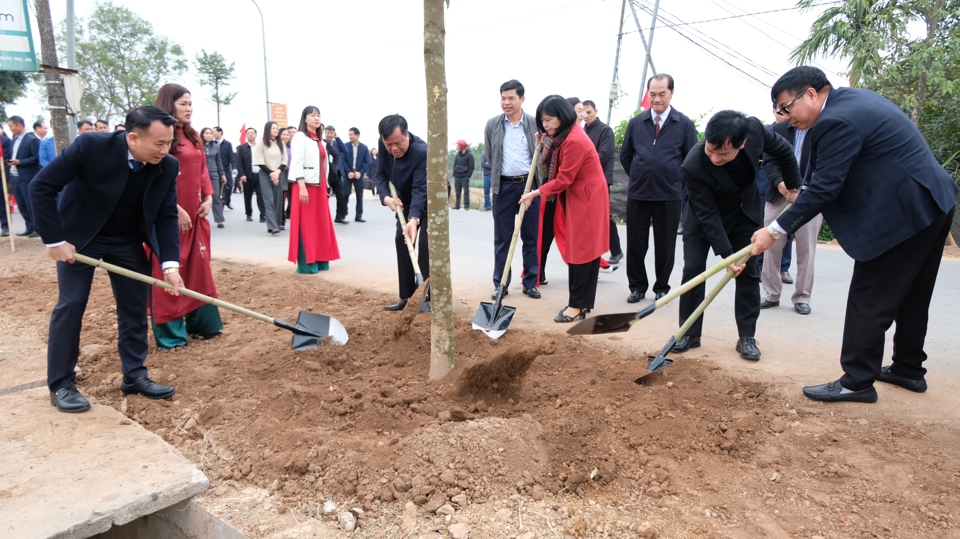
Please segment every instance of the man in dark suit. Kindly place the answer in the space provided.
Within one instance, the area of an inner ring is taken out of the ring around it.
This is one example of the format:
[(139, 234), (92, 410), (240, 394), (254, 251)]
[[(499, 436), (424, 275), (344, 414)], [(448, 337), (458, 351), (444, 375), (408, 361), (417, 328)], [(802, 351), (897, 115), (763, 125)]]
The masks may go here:
[(259, 168), (252, 164), (253, 147), (257, 144), (257, 130), (251, 127), (246, 130), (247, 142), (237, 147), (237, 161), (238, 179), (243, 185), (245, 212), (247, 221), (253, 221), (252, 198), (256, 194), (257, 205), (259, 212), (259, 221), (262, 223), (266, 221), (258, 174)]
[[(75, 263), (75, 251), (147, 275), (151, 268), (142, 244), (147, 241), (161, 262), (165, 280), (174, 286), (168, 293), (178, 295), (182, 280), (179, 274), (179, 236), (176, 181), (180, 169), (178, 159), (167, 155), (177, 120), (158, 107), (146, 106), (133, 109), (126, 117), (126, 130), (108, 133), (92, 133), (78, 139), (40, 172), (30, 186), (37, 214), (36, 227), (52, 258), (57, 261), (59, 298), (51, 316), (48, 344), (48, 383), (52, 404), (62, 412), (83, 412), (91, 406), (75, 387), (75, 367), (78, 361), (81, 326), (95, 270), (92, 266)], [(123, 373), (121, 389), (124, 395), (138, 393), (152, 399), (170, 398), (175, 389), (150, 380), (144, 363), (148, 352), (147, 331), (147, 304), (149, 285), (111, 273), (110, 277), (117, 308), (118, 347)]]
[[(683, 238), (684, 260), (682, 282), (687, 282), (704, 271), (710, 248), (724, 259), (749, 244), (752, 233), (764, 221), (756, 179), (762, 156), (766, 154), (778, 163), (787, 187), (791, 189), (800, 188), (800, 179), (797, 162), (790, 144), (780, 136), (765, 128), (759, 120), (736, 111), (725, 110), (713, 115), (706, 128), (705, 139), (691, 149), (682, 166), (683, 177), (688, 191), (687, 207), (683, 220)], [(732, 265), (727, 269), (736, 273), (735, 313), (739, 337), (735, 348), (744, 359), (758, 361), (761, 354), (755, 337), (756, 325), (760, 310), (760, 276), (756, 258), (750, 258), (744, 265)], [(681, 326), (705, 298), (705, 284), (701, 284), (680, 298), (679, 318)], [(672, 349), (676, 352), (683, 352), (692, 347), (699, 347), (703, 320), (702, 315)]]
[[(9, 228), (9, 224), (7, 220), (7, 208), (0, 208), (0, 237), (8, 237), (10, 233)], [(12, 140), (0, 128), (0, 143), (2, 143), (2, 154), (5, 156), (10, 155)], [(0, 193), (11, 192), (13, 191), (7, 183), (7, 191), (3, 191), (3, 186), (0, 186)], [(9, 167), (4, 163), (6, 178), (10, 178)], [(4, 197), (4, 204), (9, 205), (9, 201)]]
[(332, 157), (329, 183), (337, 200), (336, 211), (334, 222), (340, 224), (349, 224), (346, 218), (349, 211), (348, 206), (348, 185), (346, 181), (345, 157), (347, 152), (346, 146), (337, 135), (335, 126), (325, 126), (325, 139), (328, 144), (328, 152)]
[[(378, 127), (380, 138), (378, 145), (380, 155), (377, 174), (377, 191), (382, 203), (395, 212), (402, 211), (408, 223), (402, 231), (398, 216), (395, 237), (399, 282), (399, 300), (394, 304), (383, 308), (388, 311), (398, 311), (403, 309), (417, 288), (416, 279), (403, 235), (413, 238), (419, 244), (418, 265), (424, 279), (429, 278), (429, 255), (426, 223), (421, 224), (427, 212), (427, 185), (426, 181), (427, 145), (423, 140), (409, 132), (407, 122), (402, 116), (395, 114), (382, 119)], [(390, 182), (395, 188), (399, 198), (394, 198), (389, 187)]]
[(366, 222), (362, 217), (363, 207), (364, 177), (371, 165), (371, 159), (369, 150), (365, 144), (359, 142), (360, 130), (352, 126), (349, 130), (349, 142), (347, 146), (346, 153), (342, 158), (346, 172), (346, 177), (344, 181), (346, 197), (348, 204), (351, 190), (355, 192), (357, 199), (355, 217), (355, 222)]
[[(234, 172), (237, 168), (236, 161), (236, 154), (233, 149), (232, 143), (223, 137), (223, 129), (218, 126), (213, 129), (214, 133), (213, 135), (219, 146), (219, 150), (220, 160), (227, 177), (227, 183), (221, 187), (222, 199), (223, 204), (232, 211), (231, 198), (234, 182)], [(214, 195), (219, 197), (219, 194)]]
[[(777, 235), (794, 232), (822, 212), (842, 247), (855, 261), (848, 297), (840, 363), (845, 374), (836, 381), (804, 388), (804, 394), (813, 400), (876, 402), (875, 379), (918, 392), (926, 391), (923, 344), (926, 334), (929, 307), (947, 234), (953, 218), (957, 185), (937, 161), (916, 126), (893, 103), (869, 90), (848, 88), (833, 89), (822, 70), (804, 65), (786, 72), (774, 85), (771, 94), (775, 108), (797, 129), (808, 129), (810, 157), (802, 192), (792, 207), (768, 227), (753, 234), (755, 254), (769, 249)], [(885, 331), (895, 322), (893, 365), (882, 367)]]
[(12, 191), (17, 200), (19, 210), (24, 220), (26, 228), (23, 232), (15, 235), (35, 238), (40, 236), (34, 229), (34, 214), (29, 193), (30, 182), (41, 168), (39, 161), (39, 153), (40, 139), (30, 132), (26, 131), (24, 120), (19, 116), (13, 116), (8, 119), (7, 124), (14, 136), (12, 140), (10, 154), (4, 154), (5, 163), (9, 168)]
[[(601, 162), (608, 187), (608, 197), (613, 183), (613, 174), (615, 154), (613, 129), (598, 119), (596, 104), (590, 100), (585, 100), (583, 103), (585, 118), (584, 130), (596, 148)], [(610, 250), (610, 255), (608, 262), (612, 265), (617, 265), (622, 260), (623, 256), (617, 225), (611, 215), (609, 236)]]

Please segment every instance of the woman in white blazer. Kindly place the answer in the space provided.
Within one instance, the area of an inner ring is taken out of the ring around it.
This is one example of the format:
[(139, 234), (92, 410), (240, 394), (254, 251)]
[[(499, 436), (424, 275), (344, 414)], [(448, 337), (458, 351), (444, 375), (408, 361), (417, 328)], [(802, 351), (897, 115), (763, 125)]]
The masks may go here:
[(322, 136), (320, 110), (314, 106), (307, 106), (302, 113), (298, 131), (293, 138), (290, 146), (291, 158), (288, 178), (291, 185), (291, 199), (290, 238), (288, 259), (297, 264), (297, 273), (313, 274), (329, 269), (329, 262), (339, 259), (339, 252), (327, 195), (328, 179), (330, 167)]

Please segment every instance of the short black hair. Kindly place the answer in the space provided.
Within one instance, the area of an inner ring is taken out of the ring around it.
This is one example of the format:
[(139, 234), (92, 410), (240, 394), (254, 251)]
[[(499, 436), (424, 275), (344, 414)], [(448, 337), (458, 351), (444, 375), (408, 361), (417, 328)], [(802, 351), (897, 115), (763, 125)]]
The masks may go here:
[(569, 104), (574, 107), (578, 104), (582, 104), (581, 100), (577, 97), (567, 97), (566, 99)]
[(519, 81), (515, 79), (511, 79), (500, 86), (500, 93), (510, 90), (515, 90), (518, 96), (519, 97), (523, 97), (525, 92), (524, 87)]
[(21, 116), (15, 115), (10, 117), (9, 117), (7, 121), (13, 123), (17, 125), (24, 126), (25, 124), (24, 120)]
[(123, 124), (117, 124), (114, 126), (114, 130), (120, 130), (120, 128), (124, 128), (125, 130), (125, 125)]
[(646, 85), (646, 88), (648, 91), (653, 80), (667, 80), (668, 90), (673, 91), (674, 89), (674, 80), (672, 76), (668, 74), (664, 73), (659, 73), (649, 78)]
[(216, 126), (212, 128), (218, 133), (222, 134), (223, 132), (222, 128), (220, 126)]
[(336, 131), (336, 128), (332, 125), (328, 125), (323, 129), (326, 131)]
[(109, 123), (106, 121), (101, 119), (97, 119), (95, 123), (99, 125), (100, 124), (102, 124), (108, 127), (109, 127)]
[(357, 136), (361, 135), (359, 129), (355, 127), (351, 127), (348, 131), (353, 133)]
[(584, 106), (589, 106), (596, 110), (597, 108), (596, 104), (591, 100), (586, 100), (582, 102), (583, 107)]
[(771, 98), (775, 108), (777, 108), (777, 99), (779, 95), (785, 91), (791, 91), (796, 95), (808, 88), (812, 88), (819, 93), (823, 89), (831, 85), (824, 72), (818, 68), (810, 66), (799, 66), (790, 70), (779, 78), (773, 86), (771, 90)]
[(45, 124), (41, 121), (38, 121), (33, 124), (33, 129), (35, 130), (38, 128), (43, 126)]
[(379, 135), (384, 139), (388, 137), (399, 127), (401, 131), (401, 134), (406, 135), (408, 132), (408, 125), (406, 119), (402, 116), (398, 114), (385, 116), (379, 123), (378, 128)]
[[(171, 127), (177, 125), (178, 120), (161, 108), (154, 106), (139, 106), (129, 111), (126, 116), (124, 126), (127, 131), (143, 131), (148, 130), (155, 121), (160, 121), (164, 126)], [(79, 125), (87, 124), (93, 125), (91, 122), (84, 120)]]
[(78, 122), (77, 127), (79, 128), (88, 125), (92, 127), (94, 127), (94, 125), (91, 121), (87, 120), (82, 120)]
[(249, 127), (243, 132), (245, 133), (251, 130), (255, 131), (254, 132), (254, 133), (258, 133), (258, 131), (253, 127)]
[(563, 136), (574, 124), (577, 120), (577, 116), (572, 104), (569, 103), (569, 99), (565, 99), (561, 96), (557, 95), (550, 95), (543, 99), (538, 106), (535, 115), (537, 129), (542, 133), (546, 133), (542, 120), (542, 115), (545, 114), (558, 118), (561, 123), (554, 136)]
[(716, 147), (722, 147), (729, 141), (733, 147), (738, 148), (744, 143), (749, 129), (749, 118), (742, 112), (731, 110), (724, 110), (715, 114), (709, 121), (705, 130), (705, 138), (707, 142)]

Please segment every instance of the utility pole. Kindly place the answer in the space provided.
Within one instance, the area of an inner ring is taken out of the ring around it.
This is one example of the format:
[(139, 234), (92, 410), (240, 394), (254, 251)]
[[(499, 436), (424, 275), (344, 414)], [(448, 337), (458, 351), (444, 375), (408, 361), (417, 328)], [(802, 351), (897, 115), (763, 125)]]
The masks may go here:
[(255, 0), (251, 0), (257, 8), (261, 18), (263, 43), (264, 63), (266, 108), (266, 121), (271, 121), (271, 115), (269, 95), (268, 82), (267, 59), (265, 33), (265, 24), (263, 14)]
[(608, 114), (606, 123), (609, 125), (611, 120), (612, 111), (615, 101), (615, 96), (614, 94), (617, 89), (617, 82), (618, 70), (623, 34), (623, 28), (625, 16), (625, 9), (627, 0), (623, 0), (619, 28), (616, 51), (615, 62), (612, 79), (609, 99)]
[(655, 0), (652, 16), (652, 21), (650, 31), (649, 42), (645, 38), (639, 20), (631, 0), (631, 9), (646, 52), (646, 56), (642, 73), (642, 78), (641, 83), (642, 87), (639, 95), (637, 109), (640, 109), (643, 98), (646, 93), (645, 87), (647, 79), (648, 66), (653, 69), (654, 74), (658, 73), (653, 65), (651, 51), (658, 12), (660, 0)]
[(63, 83), (59, 74), (49, 0), (35, 0), (38, 24), (40, 31), (43, 68), (48, 98), (48, 106), (51, 116), (51, 125), (54, 131), (55, 142), (58, 154), (62, 152), (70, 143), (68, 132), (66, 113), (66, 101)]
[[(77, 70), (76, 49), (76, 28), (75, 5), (75, 0), (66, 0), (66, 27), (65, 31), (66, 43), (66, 56), (67, 68), (73, 70)], [(68, 127), (68, 141), (74, 141), (78, 134), (77, 127), (77, 119), (74, 113), (67, 117)]]

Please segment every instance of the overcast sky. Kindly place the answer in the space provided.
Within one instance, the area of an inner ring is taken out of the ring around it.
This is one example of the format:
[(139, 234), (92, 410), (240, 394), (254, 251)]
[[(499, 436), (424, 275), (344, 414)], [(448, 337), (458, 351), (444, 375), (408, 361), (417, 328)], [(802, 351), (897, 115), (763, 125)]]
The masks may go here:
[[(293, 122), (306, 104), (320, 107), (325, 124), (334, 124), (343, 138), (351, 125), (359, 128), (366, 143), (375, 141), (377, 124), (384, 115), (399, 112), (409, 120), (412, 131), (426, 139), (426, 106), (422, 47), (423, 25), (422, 1), (416, 0), (258, 0), (265, 19), (270, 101), (287, 104)], [(524, 109), (532, 114), (543, 97), (553, 93), (597, 101), (600, 118), (606, 120), (622, 0), (452, 0), (446, 15), (446, 46), (450, 144), (461, 138), (473, 144), (481, 141), (486, 120), (499, 113), (499, 84), (513, 77), (521, 81), (528, 91)], [(791, 66), (787, 54), (808, 35), (811, 23), (824, 7), (800, 14), (793, 0), (662, 0), (651, 52), (656, 70), (675, 76), (674, 107), (694, 119), (729, 107), (772, 121), (769, 86)], [(229, 90), (238, 92), (233, 103), (221, 112), (221, 123), (230, 140), (237, 140), (243, 123), (261, 129), (266, 119), (261, 19), (252, 0), (167, 0), (163, 2), (115, 0), (151, 22), (155, 32), (181, 44), (191, 61), (200, 49), (216, 50), (235, 63), (237, 78)], [(623, 96), (613, 109), (613, 125), (631, 114), (641, 94), (644, 51), (628, 3), (618, 77)], [(206, 92), (189, 73), (177, 81), (191, 89), (195, 106), (194, 127), (215, 126), (217, 113)], [(7, 113), (31, 118), (47, 112), (34, 96), (7, 107)], [(834, 85), (843, 85), (845, 62), (819, 60)], [(53, 0), (51, 4), (55, 24), (65, 18), (65, 1)], [(77, 17), (92, 13), (94, 1), (77, 0)], [(648, 38), (652, 17), (638, 8), (637, 14)], [(725, 62), (732, 63), (748, 74), (733, 70)], [(638, 4), (653, 6), (653, 0), (643, 0)], [(754, 17), (743, 14), (775, 11)], [(667, 24), (687, 23), (670, 29)]]

